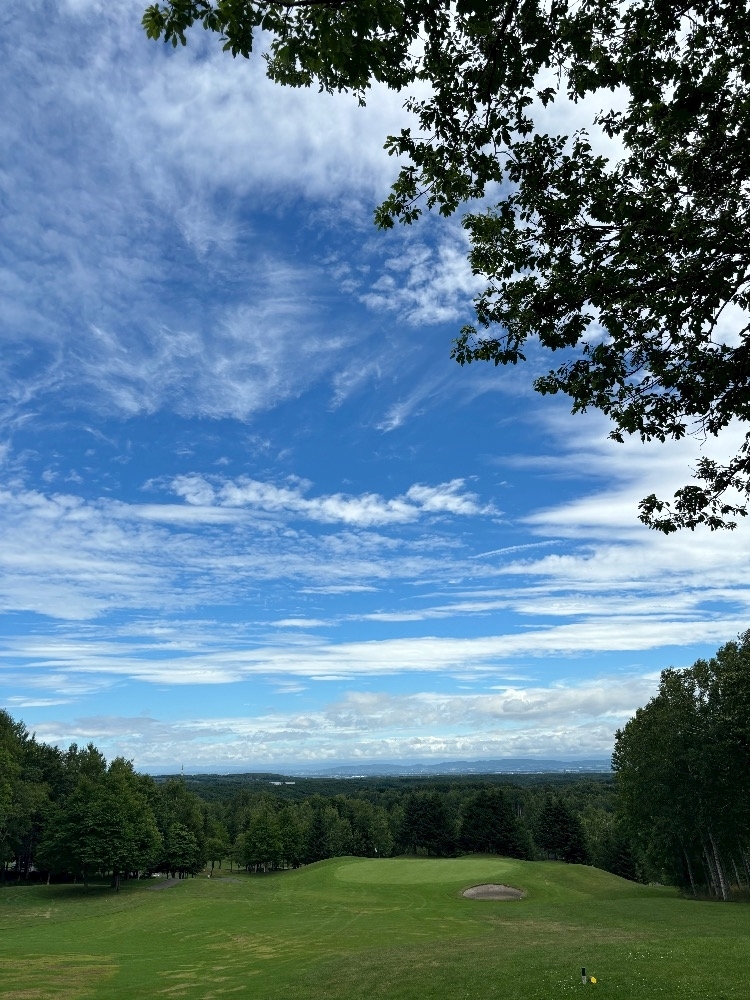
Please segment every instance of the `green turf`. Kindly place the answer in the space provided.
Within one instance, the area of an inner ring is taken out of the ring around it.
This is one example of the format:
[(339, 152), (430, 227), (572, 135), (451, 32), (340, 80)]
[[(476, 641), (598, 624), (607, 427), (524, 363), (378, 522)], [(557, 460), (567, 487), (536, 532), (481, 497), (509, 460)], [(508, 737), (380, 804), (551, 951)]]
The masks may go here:
[[(103, 887), (85, 892), (82, 886), (23, 887), (0, 890), (0, 996), (17, 1000), (188, 998), (250, 997), (283, 1000), (356, 1000), (360, 998), (443, 1000), (568, 997), (587, 993), (619, 1000), (674, 997), (706, 1000), (746, 997), (750, 946), (750, 909), (745, 905), (683, 900), (671, 889), (637, 886), (591, 867), (474, 857), (452, 860), (412, 859), (334, 859), (295, 871), (270, 875), (191, 879), (155, 892), (149, 882), (127, 883), (118, 895)], [(462, 889), (483, 882), (502, 882), (522, 888), (527, 896), (518, 902), (466, 901)], [(581, 986), (580, 967), (597, 976), (597, 985)]]

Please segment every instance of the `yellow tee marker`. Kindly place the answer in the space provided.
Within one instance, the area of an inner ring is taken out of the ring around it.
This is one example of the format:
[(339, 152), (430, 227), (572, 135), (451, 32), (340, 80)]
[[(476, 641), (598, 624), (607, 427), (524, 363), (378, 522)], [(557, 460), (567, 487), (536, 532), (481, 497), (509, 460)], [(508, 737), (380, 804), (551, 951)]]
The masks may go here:
[(596, 985), (597, 981), (596, 977), (592, 976), (589, 978), (589, 982)]

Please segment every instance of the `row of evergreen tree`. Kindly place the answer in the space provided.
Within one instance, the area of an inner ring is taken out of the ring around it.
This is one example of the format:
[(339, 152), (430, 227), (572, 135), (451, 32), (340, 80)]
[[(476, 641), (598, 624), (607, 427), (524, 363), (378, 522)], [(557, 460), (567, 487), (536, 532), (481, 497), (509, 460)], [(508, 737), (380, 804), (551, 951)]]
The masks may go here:
[(617, 733), (613, 758), (622, 824), (641, 856), (669, 882), (696, 894), (707, 893), (725, 900), (730, 897), (732, 886), (750, 889), (750, 631), (720, 648), (711, 660), (698, 660), (689, 669), (663, 671), (657, 695)]

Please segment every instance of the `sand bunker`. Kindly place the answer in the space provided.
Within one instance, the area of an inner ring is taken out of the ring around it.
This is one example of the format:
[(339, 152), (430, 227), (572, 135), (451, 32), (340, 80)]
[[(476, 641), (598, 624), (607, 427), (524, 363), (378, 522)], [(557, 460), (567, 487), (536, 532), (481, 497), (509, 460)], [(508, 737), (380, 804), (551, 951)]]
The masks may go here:
[(463, 896), (470, 899), (487, 900), (517, 900), (523, 898), (524, 894), (522, 891), (513, 887), (501, 884), (481, 884), (468, 888), (463, 892)]

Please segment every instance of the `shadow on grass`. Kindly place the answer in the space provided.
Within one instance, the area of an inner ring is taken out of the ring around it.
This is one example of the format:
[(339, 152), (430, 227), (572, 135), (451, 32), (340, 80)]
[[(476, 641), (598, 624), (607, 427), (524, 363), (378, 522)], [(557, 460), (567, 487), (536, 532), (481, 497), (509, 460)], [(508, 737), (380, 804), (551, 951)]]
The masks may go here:
[[(53, 898), (57, 900), (66, 901), (76, 899), (96, 899), (118, 895), (117, 890), (111, 885), (111, 879), (91, 879), (86, 886), (81, 882), (52, 882), (48, 884), (41, 882), (21, 882), (7, 883), (2, 887), (9, 890), (23, 889), (38, 898)], [(121, 881), (119, 895), (128, 894), (135, 894), (153, 887), (153, 883), (148, 879), (131, 880)]]
[(730, 888), (730, 894), (729, 899), (725, 901), (721, 897), (705, 892), (699, 892), (695, 895), (689, 891), (683, 891), (681, 894), (682, 898), (698, 902), (722, 903), (727, 902), (733, 903), (750, 904), (750, 892), (747, 888), (734, 886)]

